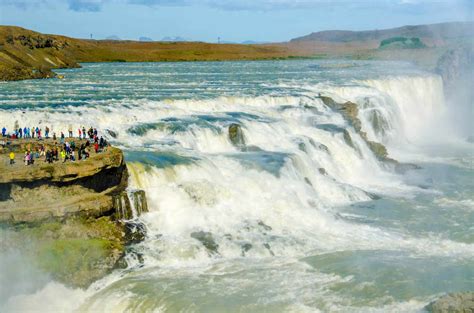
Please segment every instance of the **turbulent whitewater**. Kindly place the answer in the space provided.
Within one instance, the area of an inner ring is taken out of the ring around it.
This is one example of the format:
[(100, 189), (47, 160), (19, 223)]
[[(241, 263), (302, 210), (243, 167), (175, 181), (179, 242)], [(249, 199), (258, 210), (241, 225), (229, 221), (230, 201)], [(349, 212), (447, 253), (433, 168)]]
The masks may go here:
[[(473, 289), (474, 245), (474, 210), (472, 147), (447, 117), (452, 109), (445, 102), (441, 78), (404, 63), (386, 62), (302, 61), (249, 62), (86, 64), (80, 69), (62, 71), (66, 79), (0, 83), (0, 126), (12, 127), (15, 120), (21, 125), (47, 125), (54, 131), (66, 130), (69, 126), (97, 126), (111, 142), (124, 150), (130, 174), (130, 186), (146, 191), (150, 212), (139, 217), (148, 230), (146, 240), (129, 248), (128, 269), (115, 271), (86, 290), (72, 289), (52, 281), (24, 274), (3, 256), (1, 262), (10, 266), (16, 281), (1, 279), (0, 307), (7, 312), (26, 310), (96, 312), (344, 312), (394, 311), (417, 312), (441, 293)], [(368, 139), (385, 145), (391, 158), (421, 167), (397, 167), (378, 158), (360, 135), (342, 115), (324, 104), (321, 95), (342, 102), (351, 101), (358, 105), (358, 115)], [(229, 126), (233, 124), (239, 124), (242, 136), (240, 144), (230, 141)]]

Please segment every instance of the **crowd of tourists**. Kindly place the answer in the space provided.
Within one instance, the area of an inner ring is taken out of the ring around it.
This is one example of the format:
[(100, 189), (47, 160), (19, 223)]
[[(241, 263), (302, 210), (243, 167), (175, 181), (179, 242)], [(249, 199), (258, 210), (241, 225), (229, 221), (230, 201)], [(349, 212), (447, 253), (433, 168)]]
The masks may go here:
[[(74, 137), (72, 127), (69, 127), (67, 136), (61, 131), (58, 137), (55, 131), (51, 133), (51, 129), (47, 126), (43, 129), (39, 127), (20, 127), (16, 124), (12, 132), (7, 132), (7, 128), (2, 126), (0, 143), (3, 147), (10, 145), (13, 140), (30, 139), (36, 138), (41, 143), (33, 149), (27, 149), (24, 154), (23, 160), (25, 165), (33, 165), (39, 159), (44, 158), (44, 162), (51, 163), (58, 161), (64, 162), (69, 161), (73, 162), (80, 160), (85, 160), (89, 158), (92, 150), (99, 153), (107, 149), (109, 145), (107, 141), (101, 136), (99, 136), (97, 129), (91, 127), (87, 130), (84, 126), (77, 129), (77, 137)], [(16, 156), (12, 150), (9, 154), (10, 164), (14, 165)], [(49, 143), (44, 140), (52, 138), (53, 143)], [(80, 141), (76, 144), (77, 139)]]

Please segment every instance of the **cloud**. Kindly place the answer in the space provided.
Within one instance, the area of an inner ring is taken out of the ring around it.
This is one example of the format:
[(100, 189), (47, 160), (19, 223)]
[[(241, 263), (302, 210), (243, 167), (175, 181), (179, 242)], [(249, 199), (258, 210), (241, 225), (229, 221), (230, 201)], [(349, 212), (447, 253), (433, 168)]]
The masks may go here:
[(468, 2), (472, 0), (439, 0), (435, 1), (431, 0), (360, 0), (356, 1), (344, 0), (126, 0), (129, 4), (145, 5), (153, 7), (166, 6), (203, 6), (225, 10), (241, 10), (245, 11), (258, 10), (266, 11), (277, 10), (308, 9), (332, 9), (342, 7), (349, 9), (385, 9), (389, 8), (391, 9), (421, 6), (431, 6), (435, 7), (439, 5), (450, 3), (457, 3)]
[[(324, 5), (338, 5), (346, 3), (347, 5), (347, 0), (269, 0), (128, 0), (128, 3), (141, 5), (154, 6), (203, 6), (226, 10), (270, 10), (293, 9), (313, 8)], [(374, 1), (366, 0), (364, 1), (374, 3)]]
[(330, 10), (342, 8), (346, 10), (399, 10), (411, 12), (423, 12), (429, 10), (443, 10), (453, 6), (468, 10), (472, 10), (474, 1), (470, 0), (359, 0), (355, 1), (343, 0), (0, 0), (0, 7), (5, 5), (18, 7), (23, 9), (45, 5), (54, 6), (67, 4), (67, 6), (70, 10), (80, 12), (96, 12), (100, 11), (105, 3), (116, 3), (148, 6), (155, 7), (173, 6), (174, 7), (195, 6), (212, 8), (227, 11), (251, 11), (255, 10), (260, 11), (307, 9), (313, 9)]
[(103, 0), (68, 0), (69, 9), (74, 11), (83, 12), (97, 12), (101, 10), (102, 6), (105, 1)]
[(22, 9), (40, 8), (45, 6), (54, 7), (66, 3), (68, 8), (73, 11), (84, 12), (97, 12), (101, 10), (103, 3), (111, 1), (117, 1), (115, 0), (57, 0), (0, 0), (0, 6), (13, 6)]
[(25, 9), (31, 7), (36, 7), (46, 2), (44, 1), (46, 0), (0, 0), (0, 6), (13, 6), (21, 9)]

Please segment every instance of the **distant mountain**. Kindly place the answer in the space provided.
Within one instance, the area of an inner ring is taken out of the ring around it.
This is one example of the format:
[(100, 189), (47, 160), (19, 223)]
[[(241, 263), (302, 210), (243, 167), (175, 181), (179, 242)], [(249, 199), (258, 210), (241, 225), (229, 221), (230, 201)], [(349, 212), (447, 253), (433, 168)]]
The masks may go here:
[(241, 44), (245, 44), (249, 45), (254, 44), (264, 44), (269, 42), (261, 41), (255, 41), (251, 40), (247, 40), (242, 42), (241, 43)]
[(153, 40), (152, 38), (146, 37), (139, 37), (139, 41), (146, 42), (152, 42)]
[(359, 41), (382, 40), (394, 37), (407, 37), (411, 38), (415, 37), (424, 38), (428, 38), (434, 40), (457, 39), (457, 38), (474, 37), (474, 22), (453, 22), (451, 23), (444, 23), (425, 25), (406, 26), (395, 28), (380, 30), (357, 31), (339, 30), (332, 30), (316, 32), (305, 36), (292, 39), (291, 42), (317, 41), (328, 42), (346, 42)]
[(269, 43), (267, 42), (260, 42), (251, 40), (241, 41), (243, 42), (231, 41), (221, 40), (220, 43), (223, 44), (243, 44), (247, 45), (260, 44)]
[(106, 40), (121, 40), (118, 36), (114, 35), (113, 35), (106, 37)]
[(188, 40), (182, 37), (177, 36), (175, 37), (171, 37), (167, 36), (163, 38), (162, 37), (161, 41), (166, 42), (183, 42), (188, 41)]

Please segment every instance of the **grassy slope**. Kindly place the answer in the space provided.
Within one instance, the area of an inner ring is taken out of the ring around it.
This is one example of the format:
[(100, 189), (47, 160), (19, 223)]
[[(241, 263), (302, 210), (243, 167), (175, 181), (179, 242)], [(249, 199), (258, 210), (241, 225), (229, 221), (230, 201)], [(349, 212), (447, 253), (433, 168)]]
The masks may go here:
[(133, 62), (142, 61), (196, 61), (241, 60), (286, 58), (292, 53), (287, 47), (280, 46), (260, 45), (213, 44), (196, 42), (175, 42), (177, 43), (153, 42), (117, 41), (85, 41), (80, 50), (74, 51), (74, 55), (79, 62), (92, 62), (125, 61)]
[(72, 48), (75, 41), (65, 37), (45, 35), (17, 27), (0, 26), (0, 80), (13, 80), (29, 78), (42, 78), (55, 76), (51, 71), (52, 68), (71, 67), (78, 67), (72, 55), (68, 52), (68, 48)]

